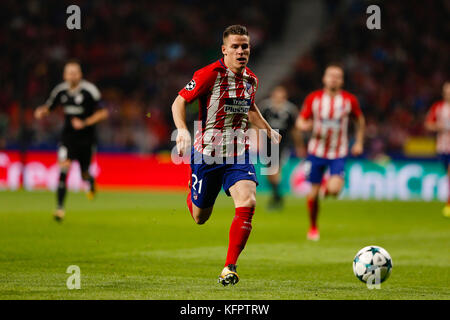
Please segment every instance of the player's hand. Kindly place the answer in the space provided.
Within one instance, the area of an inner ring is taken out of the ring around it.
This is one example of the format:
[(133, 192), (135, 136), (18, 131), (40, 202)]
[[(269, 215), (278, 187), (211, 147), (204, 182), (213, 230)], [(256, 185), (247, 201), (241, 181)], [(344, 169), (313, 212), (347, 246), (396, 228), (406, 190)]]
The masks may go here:
[(39, 120), (40, 119), (41, 119), (49, 113), (48, 107), (46, 105), (42, 105), (42, 106), (37, 107), (34, 113), (35, 118)]
[(355, 143), (352, 147), (351, 152), (353, 156), (358, 156), (362, 154), (363, 152), (363, 145), (364, 144), (356, 142), (358, 143)]
[(178, 154), (181, 157), (186, 154), (191, 143), (191, 137), (189, 131), (185, 129), (178, 129), (177, 132), (176, 143)]
[(299, 117), (296, 122), (296, 128), (302, 131), (311, 131), (313, 127), (313, 121), (310, 119), (307, 120), (302, 118), (303, 117)]
[(83, 129), (86, 126), (84, 121), (79, 118), (75, 117), (71, 119), (71, 122), (72, 126), (75, 130), (79, 130)]
[(272, 129), (270, 131), (270, 136), (271, 142), (275, 144), (279, 144), (281, 141), (282, 137), (279, 133)]

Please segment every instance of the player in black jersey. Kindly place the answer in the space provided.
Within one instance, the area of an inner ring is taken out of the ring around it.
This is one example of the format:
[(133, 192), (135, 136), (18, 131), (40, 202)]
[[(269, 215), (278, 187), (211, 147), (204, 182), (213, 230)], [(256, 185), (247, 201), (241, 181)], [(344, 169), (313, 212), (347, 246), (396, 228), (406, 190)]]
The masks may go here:
[(95, 192), (95, 185), (93, 177), (89, 174), (89, 167), (96, 142), (95, 124), (107, 118), (109, 113), (99, 105), (101, 94), (95, 85), (83, 79), (80, 63), (73, 59), (65, 64), (63, 76), (64, 81), (53, 89), (46, 103), (35, 110), (35, 118), (40, 119), (47, 115), (60, 104), (63, 108), (65, 116), (65, 121), (58, 151), (58, 160), (60, 168), (59, 184), (57, 190), (57, 209), (54, 214), (55, 219), (59, 221), (63, 219), (65, 214), (64, 209), (64, 203), (66, 192), (66, 177), (72, 161), (77, 160), (80, 165), (83, 180), (89, 183), (88, 199), (93, 199)]
[[(303, 147), (301, 136), (294, 126), (298, 115), (298, 109), (294, 104), (288, 101), (286, 89), (282, 86), (278, 86), (273, 89), (270, 97), (259, 104), (261, 113), (273, 129), (278, 129), (281, 136), (285, 137), (279, 145), (279, 152), (281, 160), (289, 155), (289, 147), (294, 143), (297, 156), (301, 154)], [(275, 174), (267, 176), (272, 188), (272, 198), (269, 204), (269, 209), (278, 209), (282, 207), (283, 203), (282, 195), (279, 189), (281, 179), (280, 170), (278, 170)], [(268, 151), (269, 156), (271, 152), (270, 141), (267, 141)], [(282, 163), (280, 160), (280, 167)]]

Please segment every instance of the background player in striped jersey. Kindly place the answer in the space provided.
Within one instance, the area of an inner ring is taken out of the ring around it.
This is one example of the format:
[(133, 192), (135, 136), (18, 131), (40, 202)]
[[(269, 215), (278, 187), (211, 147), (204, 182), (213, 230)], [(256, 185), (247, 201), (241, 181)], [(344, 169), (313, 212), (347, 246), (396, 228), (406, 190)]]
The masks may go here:
[(450, 217), (450, 82), (446, 81), (443, 86), (442, 92), (443, 100), (434, 103), (427, 115), (425, 125), (426, 128), (431, 131), (437, 133), (437, 153), (442, 160), (448, 177), (448, 196), (447, 203), (443, 210), (443, 214), (447, 217)]
[(326, 68), (322, 81), (325, 88), (313, 92), (306, 97), (301, 111), (297, 120), (297, 127), (304, 131), (313, 130), (308, 145), (308, 155), (306, 164), (308, 179), (312, 185), (311, 190), (307, 196), (307, 204), (310, 221), (310, 227), (306, 237), (310, 240), (319, 240), (319, 232), (317, 223), (319, 208), (318, 198), (320, 187), (324, 173), (328, 167), (331, 174), (326, 186), (325, 195), (337, 196), (341, 191), (344, 184), (343, 176), (346, 156), (348, 152), (348, 139), (347, 135), (349, 118), (352, 114), (356, 121), (356, 138), (351, 150), (352, 155), (357, 156), (363, 152), (363, 145), (365, 125), (365, 120), (355, 96), (341, 89), (344, 83), (344, 72), (342, 66), (331, 64)]
[(54, 214), (56, 220), (60, 221), (65, 217), (64, 202), (66, 194), (66, 179), (72, 161), (77, 160), (80, 165), (82, 177), (89, 185), (88, 198), (93, 199), (95, 192), (95, 186), (94, 179), (89, 172), (89, 167), (96, 141), (95, 130), (95, 124), (107, 118), (109, 112), (99, 106), (101, 95), (99, 91), (95, 85), (83, 79), (81, 67), (79, 62), (75, 60), (70, 60), (65, 65), (63, 75), (64, 82), (56, 86), (52, 91), (49, 98), (46, 103), (35, 110), (35, 118), (40, 119), (47, 115), (59, 105), (63, 106), (65, 117), (58, 154), (58, 159), (60, 170), (59, 182), (57, 190), (57, 209)]
[(247, 241), (252, 227), (251, 223), (256, 204), (256, 190), (257, 182), (255, 170), (249, 159), (249, 146), (246, 133), (250, 122), (257, 128), (267, 130), (268, 135), (278, 144), (282, 137), (264, 120), (255, 103), (255, 95), (258, 84), (256, 76), (246, 67), (250, 53), (250, 41), (246, 27), (234, 25), (224, 29), (222, 50), (223, 58), (195, 72), (192, 80), (179, 93), (172, 106), (173, 119), (178, 130), (176, 141), (178, 152), (180, 156), (186, 153), (190, 144), (190, 138), (185, 119), (186, 105), (198, 99), (200, 128), (195, 133), (195, 139), (191, 154), (191, 176), (190, 191), (187, 198), (188, 207), (192, 217), (197, 224), (204, 224), (210, 217), (217, 196), (222, 186), (228, 196), (232, 196), (235, 207), (235, 216), (232, 222), (229, 234), (229, 246), (224, 268), (219, 278), (219, 282), (225, 285), (238, 283), (239, 278), (236, 272), (236, 262)]
[[(293, 143), (298, 157), (300, 157), (303, 150), (303, 142), (299, 133), (295, 126), (296, 119), (298, 114), (298, 110), (296, 106), (288, 100), (288, 94), (286, 88), (280, 85), (273, 89), (269, 98), (264, 100), (259, 103), (261, 113), (272, 128), (276, 128), (283, 137), (279, 147), (280, 160), (286, 159), (289, 155), (289, 146)], [(283, 199), (282, 194), (279, 189), (281, 178), (280, 170), (277, 170), (277, 172), (267, 176), (269, 182), (272, 188), (272, 198), (269, 203), (268, 209), (277, 209), (282, 207), (283, 203)], [(271, 152), (271, 145), (270, 141), (265, 141), (268, 148), (268, 156)]]

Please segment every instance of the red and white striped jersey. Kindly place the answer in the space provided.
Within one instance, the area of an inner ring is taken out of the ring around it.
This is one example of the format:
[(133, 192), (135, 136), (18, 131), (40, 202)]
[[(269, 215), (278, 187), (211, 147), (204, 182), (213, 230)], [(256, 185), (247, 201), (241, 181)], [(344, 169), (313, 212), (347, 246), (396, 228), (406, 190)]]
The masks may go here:
[(426, 122), (429, 122), (439, 124), (444, 129), (437, 132), (437, 152), (441, 154), (450, 154), (450, 104), (443, 101), (439, 101), (432, 105), (432, 106), (426, 117)]
[(308, 146), (308, 153), (317, 157), (329, 159), (333, 159), (345, 157), (348, 152), (348, 136), (347, 136), (349, 116), (352, 114), (358, 118), (362, 113), (359, 104), (355, 96), (343, 90), (335, 96), (331, 96), (323, 90), (318, 90), (309, 94), (305, 100), (300, 115), (304, 119), (313, 119), (313, 125), (312, 134)]
[(254, 102), (258, 83), (257, 77), (247, 68), (240, 74), (236, 74), (225, 66), (223, 59), (221, 59), (195, 72), (192, 79), (179, 93), (189, 104), (197, 98), (199, 102), (199, 121), (201, 121), (201, 128), (195, 132), (194, 148), (199, 152), (209, 156), (225, 157), (242, 155), (249, 147), (248, 140), (245, 133), (248, 128), (248, 113), (251, 106)]

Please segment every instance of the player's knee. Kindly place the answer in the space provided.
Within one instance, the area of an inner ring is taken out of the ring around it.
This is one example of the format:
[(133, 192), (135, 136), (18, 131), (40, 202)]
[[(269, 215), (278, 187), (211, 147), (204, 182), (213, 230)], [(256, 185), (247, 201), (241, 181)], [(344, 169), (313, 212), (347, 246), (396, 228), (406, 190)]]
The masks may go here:
[(193, 215), (192, 216), (194, 220), (195, 223), (199, 225), (205, 224), (208, 221), (211, 214), (211, 211), (202, 211), (198, 210), (198, 211), (194, 209)]
[(256, 197), (251, 197), (248, 202), (248, 203), (247, 207), (254, 208), (256, 207)]
[(209, 217), (195, 216), (194, 215), (194, 220), (196, 224), (201, 225), (205, 224), (208, 219), (209, 219)]
[(84, 180), (88, 180), (90, 176), (89, 172), (87, 171), (83, 171), (82, 174), (82, 179)]
[(336, 197), (340, 194), (341, 190), (341, 188), (339, 187), (332, 187), (327, 190), (327, 194), (330, 196)]
[(249, 195), (243, 199), (242, 199), (240, 204), (238, 204), (238, 207), (247, 207), (252, 208), (256, 207), (256, 196), (253, 194), (251, 194)]
[(342, 190), (343, 184), (340, 180), (336, 180), (334, 181), (330, 181), (327, 186), (327, 195), (332, 196), (338, 196)]
[(68, 171), (68, 168), (69, 170), (71, 164), (70, 160), (64, 160), (59, 163), (60, 170), (63, 171)]

